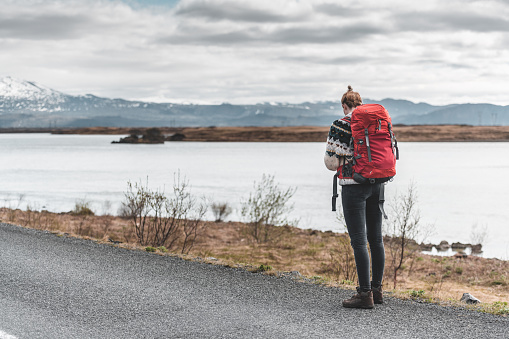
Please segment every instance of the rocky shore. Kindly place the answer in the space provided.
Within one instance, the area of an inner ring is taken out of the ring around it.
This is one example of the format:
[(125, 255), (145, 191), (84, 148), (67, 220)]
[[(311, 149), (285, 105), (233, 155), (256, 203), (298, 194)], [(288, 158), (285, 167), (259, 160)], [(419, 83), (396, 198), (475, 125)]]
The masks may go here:
[(434, 244), (428, 243), (426, 244), (422, 243), (418, 245), (421, 251), (426, 252), (432, 252), (434, 248), (439, 252), (447, 252), (451, 250), (455, 252), (454, 256), (465, 257), (467, 254), (467, 250), (469, 250), (470, 254), (475, 255), (479, 255), (483, 253), (482, 248), (482, 244), (466, 244), (459, 242), (455, 242), (451, 244), (444, 240), (438, 244)]

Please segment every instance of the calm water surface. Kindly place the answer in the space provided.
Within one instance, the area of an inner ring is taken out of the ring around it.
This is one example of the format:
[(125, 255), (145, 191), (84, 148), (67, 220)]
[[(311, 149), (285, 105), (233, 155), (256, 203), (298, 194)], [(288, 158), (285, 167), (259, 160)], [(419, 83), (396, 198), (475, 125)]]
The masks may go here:
[[(328, 171), (323, 164), (324, 143), (202, 143), (198, 142), (168, 143), (161, 145), (132, 145), (110, 144), (119, 136), (96, 136), (29, 134), (0, 134), (0, 203), (5, 206), (25, 208), (28, 203), (34, 208), (59, 212), (72, 210), (77, 200), (89, 200), (97, 213), (117, 213), (128, 181), (148, 181), (149, 187), (171, 189), (174, 173), (178, 171), (189, 180), (193, 194), (207, 198), (211, 202), (227, 202), (237, 210), (241, 200), (246, 199), (253, 188), (254, 181), (259, 181), (264, 173), (273, 175), (281, 187), (296, 186), (294, 218), (300, 219), (298, 227), (325, 230), (344, 231), (330, 210), (333, 172)], [(504, 178), (509, 172), (509, 143), (400, 143), (401, 160), (397, 164), (398, 173), (394, 181), (387, 186), (387, 201), (397, 193), (405, 193), (412, 181), (417, 190), (422, 224), (435, 224), (435, 233), (428, 239), (432, 242), (447, 241), (471, 242), (474, 224), (479, 229), (486, 228), (485, 256), (509, 259), (509, 210), (506, 206), (509, 199), (509, 182)], [(239, 212), (234, 212), (229, 219), (240, 220)]]

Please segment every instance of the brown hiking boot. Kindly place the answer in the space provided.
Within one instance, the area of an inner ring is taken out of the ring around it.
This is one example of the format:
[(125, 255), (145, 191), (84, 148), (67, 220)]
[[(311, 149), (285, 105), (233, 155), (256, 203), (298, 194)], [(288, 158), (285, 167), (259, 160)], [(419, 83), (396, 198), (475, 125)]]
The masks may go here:
[(365, 292), (361, 292), (359, 287), (358, 289), (357, 287), (357, 294), (352, 297), (352, 298), (344, 300), (342, 304), (344, 306), (342, 307), (351, 308), (357, 308), (370, 309), (374, 308), (373, 294), (371, 290)]
[(374, 304), (383, 304), (383, 294), (382, 285), (378, 286), (380, 287), (372, 287), (373, 298)]

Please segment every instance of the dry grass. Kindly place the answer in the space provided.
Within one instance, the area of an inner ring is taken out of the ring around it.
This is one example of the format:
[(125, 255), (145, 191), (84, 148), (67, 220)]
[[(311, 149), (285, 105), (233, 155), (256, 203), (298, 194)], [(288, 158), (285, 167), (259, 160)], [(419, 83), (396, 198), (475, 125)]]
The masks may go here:
[[(302, 274), (333, 286), (352, 287), (355, 283), (355, 277), (347, 276), (346, 270), (354, 268), (353, 259), (347, 236), (342, 234), (312, 230), (305, 230), (288, 226), (276, 227), (276, 235), (272, 242), (258, 244), (249, 238), (245, 224), (238, 222), (206, 222), (202, 233), (198, 238), (188, 257), (217, 258), (211, 261), (225, 265), (236, 266), (243, 263), (255, 268), (261, 265), (272, 266), (272, 275), (276, 271), (298, 271)], [(502, 302), (509, 302), (509, 262), (495, 259), (487, 259), (471, 256), (466, 258), (442, 257), (419, 254), (405, 262), (398, 281), (398, 291), (390, 291), (391, 283), (386, 283), (385, 290), (407, 298), (410, 292), (422, 290), (427, 299), (436, 301), (459, 300), (464, 292), (471, 293), (485, 303)], [(128, 220), (119, 217), (107, 216), (81, 216), (68, 213), (57, 213), (14, 210), (1, 207), (0, 212), (1, 221), (28, 227), (70, 234), (106, 242), (110, 239), (123, 242), (123, 247), (138, 248)], [(391, 282), (390, 268), (386, 267), (386, 282)]]
[(115, 241), (130, 242), (134, 242), (134, 234), (130, 229), (128, 221), (122, 218), (106, 215), (102, 216), (88, 215), (76, 215), (72, 213), (54, 213), (46, 211), (24, 211), (17, 209), (0, 208), (0, 220), (3, 222), (11, 223), (26, 227), (42, 230), (55, 231), (102, 240), (107, 240), (110, 238)]

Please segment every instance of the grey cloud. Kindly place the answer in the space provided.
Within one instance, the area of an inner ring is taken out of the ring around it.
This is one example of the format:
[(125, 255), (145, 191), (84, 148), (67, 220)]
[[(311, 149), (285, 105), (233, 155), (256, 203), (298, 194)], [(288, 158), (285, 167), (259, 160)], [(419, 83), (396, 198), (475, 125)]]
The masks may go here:
[(454, 69), (464, 69), (471, 70), (476, 69), (476, 68), (469, 65), (456, 63), (447, 63), (448, 66)]
[(362, 63), (369, 60), (368, 58), (364, 57), (357, 57), (354, 56), (350, 57), (341, 57), (333, 58), (328, 60), (327, 63), (334, 64), (355, 64)]
[(269, 39), (275, 42), (286, 43), (330, 43), (347, 42), (359, 40), (373, 34), (378, 34), (386, 32), (383, 28), (365, 24), (357, 24), (341, 27), (326, 27), (308, 28), (298, 27), (281, 29), (273, 34)]
[(430, 65), (443, 66), (454, 69), (476, 69), (476, 68), (466, 64), (453, 63), (442, 59), (419, 59), (415, 62), (418, 64)]
[(312, 27), (308, 28), (304, 27), (279, 27), (269, 32), (258, 29), (253, 27), (235, 31), (216, 33), (197, 28), (193, 29), (188, 27), (173, 35), (170, 35), (159, 40), (160, 42), (174, 44), (237, 44), (260, 43), (295, 44), (311, 44), (334, 43), (357, 41), (374, 34), (381, 34), (387, 31), (382, 28), (373, 26), (366, 24), (358, 24), (342, 27)]
[(334, 3), (324, 3), (313, 6), (316, 11), (325, 14), (332, 16), (348, 17), (361, 15), (363, 11), (358, 9), (350, 8)]
[(20, 15), (13, 17), (8, 17), (4, 14), (0, 14), (0, 37), (5, 38), (31, 39), (36, 40), (50, 40), (67, 39), (75, 37), (85, 32), (84, 27), (91, 26), (92, 20), (85, 15), (78, 14), (74, 15), (45, 14), (33, 15)]
[(364, 57), (348, 56), (330, 58), (326, 58), (313, 56), (293, 56), (291, 57), (284, 57), (278, 58), (278, 60), (307, 63), (318, 64), (330, 64), (334, 65), (343, 64), (348, 64), (348, 65), (361, 63), (370, 60)]
[(243, 43), (250, 43), (261, 40), (257, 37), (261, 34), (255, 29), (245, 29), (236, 31), (216, 33), (213, 33), (196, 28), (197, 29), (187, 29), (183, 31), (157, 39), (155, 43), (162, 43), (182, 45), (189, 45), (187, 44), (196, 45), (206, 44), (219, 45), (225, 45)]
[(213, 21), (226, 20), (247, 22), (268, 23), (273, 22), (278, 23), (285, 22), (289, 22), (302, 19), (302, 16), (294, 16), (271, 12), (253, 7), (248, 7), (244, 4), (233, 2), (218, 4), (214, 4), (206, 2), (194, 2), (178, 8), (175, 13), (180, 16), (204, 18)]
[(400, 14), (395, 18), (396, 30), (413, 31), (429, 31), (452, 30), (465, 30), (479, 32), (505, 32), (509, 31), (509, 20), (497, 17), (493, 17), (482, 14), (469, 13), (465, 12), (456, 11), (454, 12), (413, 12)]

